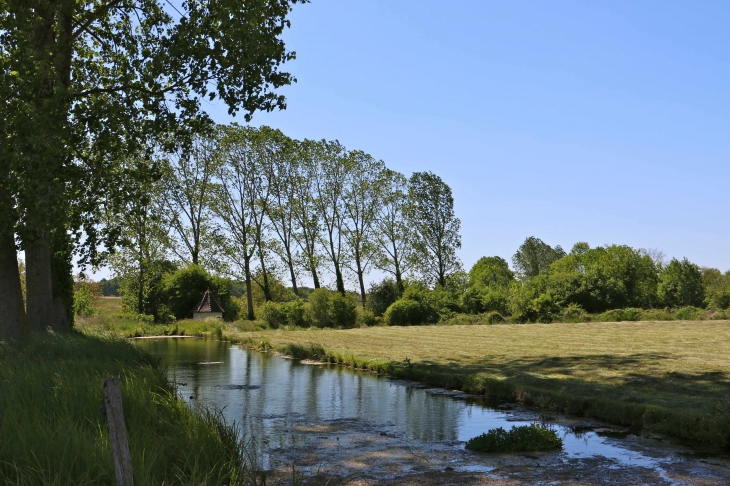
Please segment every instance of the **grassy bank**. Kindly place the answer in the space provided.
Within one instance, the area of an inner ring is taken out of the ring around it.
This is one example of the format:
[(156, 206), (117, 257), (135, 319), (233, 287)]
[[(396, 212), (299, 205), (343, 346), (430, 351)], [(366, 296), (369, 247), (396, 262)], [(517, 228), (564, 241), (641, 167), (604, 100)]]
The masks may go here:
[(645, 322), (460, 326), (388, 327), (346, 330), (272, 331), (249, 333), (227, 333), (230, 338), (260, 349), (273, 349), (295, 357), (317, 359), (376, 371), (467, 392), (511, 399), (551, 411), (590, 416), (618, 424), (669, 435), (715, 449), (730, 449), (730, 321), (672, 321), (668, 322)]
[(244, 452), (236, 430), (227, 426), (214, 414), (192, 411), (181, 401), (177, 400), (162, 370), (150, 356), (118, 337), (95, 337), (75, 333), (65, 336), (47, 335), (26, 343), (0, 343), (0, 483), (24, 485), (97, 484), (114, 484), (114, 471), (106, 420), (100, 411), (103, 401), (102, 378), (119, 375), (122, 386), (123, 402), (136, 485), (183, 484), (248, 484), (254, 475), (244, 468)]

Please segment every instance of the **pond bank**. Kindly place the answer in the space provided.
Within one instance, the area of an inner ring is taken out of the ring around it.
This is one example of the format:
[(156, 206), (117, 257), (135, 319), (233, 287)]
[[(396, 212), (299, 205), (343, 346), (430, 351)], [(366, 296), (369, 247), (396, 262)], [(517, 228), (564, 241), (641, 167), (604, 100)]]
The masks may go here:
[(591, 417), (640, 431), (664, 434), (682, 440), (696, 448), (716, 453), (730, 448), (730, 321), (695, 322), (556, 324), (386, 328), (382, 327), (350, 330), (280, 331), (225, 334), (228, 339), (256, 350), (273, 350), (296, 358), (327, 362), (422, 382), (448, 389), (456, 389), (472, 394), (504, 399), (538, 408), (546, 412)]
[(137, 340), (138, 344), (165, 361), (180, 393), (192, 408), (214, 404), (222, 409), (227, 420), (238, 422), (259, 465), (269, 473), (267, 484), (291, 484), (293, 474), (305, 476), (304, 484), (350, 484), (534, 484), (547, 481), (559, 484), (730, 484), (730, 469), (724, 460), (698, 458), (685, 449), (654, 438), (633, 436), (624, 428), (611, 427), (596, 421), (554, 415), (548, 422), (562, 437), (565, 445), (563, 451), (537, 454), (476, 454), (463, 449), (465, 440), (492, 428), (544, 421), (538, 413), (510, 404), (494, 404), (476, 400), (464, 394), (326, 365), (308, 365), (298, 361), (246, 350), (213, 340)]

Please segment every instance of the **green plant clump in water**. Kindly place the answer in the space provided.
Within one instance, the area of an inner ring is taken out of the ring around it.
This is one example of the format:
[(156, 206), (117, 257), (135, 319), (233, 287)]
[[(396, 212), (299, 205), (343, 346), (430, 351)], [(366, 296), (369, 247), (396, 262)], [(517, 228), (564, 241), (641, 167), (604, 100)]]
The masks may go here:
[(513, 426), (509, 432), (500, 427), (489, 431), (469, 440), (466, 445), (467, 449), (478, 452), (533, 452), (562, 449), (563, 441), (552, 428), (538, 424), (532, 424), (523, 426)]

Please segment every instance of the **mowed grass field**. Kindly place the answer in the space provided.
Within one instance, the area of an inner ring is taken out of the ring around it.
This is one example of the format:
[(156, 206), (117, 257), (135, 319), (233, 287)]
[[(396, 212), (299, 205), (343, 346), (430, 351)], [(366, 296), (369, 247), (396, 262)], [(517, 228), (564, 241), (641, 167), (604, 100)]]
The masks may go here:
[(672, 321), (658, 322), (515, 324), (476, 326), (378, 327), (346, 330), (265, 331), (230, 335), (234, 339), (255, 347), (269, 347), (299, 357), (310, 357), (383, 372), (480, 394), (513, 399), (546, 409), (601, 418), (611, 422), (664, 433), (715, 448), (730, 449), (730, 321)]

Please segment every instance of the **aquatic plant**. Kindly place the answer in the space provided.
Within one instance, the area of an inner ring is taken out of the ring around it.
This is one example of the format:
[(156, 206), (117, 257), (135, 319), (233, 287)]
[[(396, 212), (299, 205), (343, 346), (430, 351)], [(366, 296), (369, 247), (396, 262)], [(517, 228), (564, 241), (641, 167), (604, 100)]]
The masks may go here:
[(513, 426), (509, 432), (500, 427), (489, 431), (469, 440), (466, 445), (467, 449), (478, 452), (534, 452), (561, 449), (563, 442), (553, 429), (544, 425), (534, 423), (529, 425), (519, 426)]

